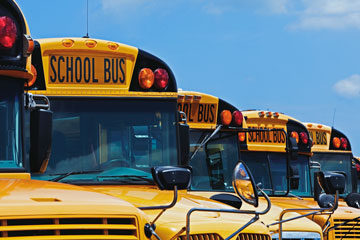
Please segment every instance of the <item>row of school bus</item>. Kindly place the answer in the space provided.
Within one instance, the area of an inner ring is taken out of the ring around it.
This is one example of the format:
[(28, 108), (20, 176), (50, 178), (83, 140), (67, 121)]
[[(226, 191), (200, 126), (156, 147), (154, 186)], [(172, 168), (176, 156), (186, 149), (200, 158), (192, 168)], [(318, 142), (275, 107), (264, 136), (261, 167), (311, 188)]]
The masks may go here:
[(241, 111), (226, 101), (203, 93), (180, 91), (170, 68), (158, 58), (142, 50), (116, 42), (86, 38), (67, 38), (32, 40), (25, 20), (18, 6), (11, 0), (3, 0), (0, 4), (0, 67), (1, 82), (0, 95), (0, 210), (0, 237), (6, 239), (182, 239), (205, 240), (235, 239), (242, 240), (297, 239), (301, 240), (334, 239), (360, 239), (360, 200), (357, 187), (357, 174), (349, 140), (339, 131), (321, 124), (303, 123), (279, 112), (261, 111)]

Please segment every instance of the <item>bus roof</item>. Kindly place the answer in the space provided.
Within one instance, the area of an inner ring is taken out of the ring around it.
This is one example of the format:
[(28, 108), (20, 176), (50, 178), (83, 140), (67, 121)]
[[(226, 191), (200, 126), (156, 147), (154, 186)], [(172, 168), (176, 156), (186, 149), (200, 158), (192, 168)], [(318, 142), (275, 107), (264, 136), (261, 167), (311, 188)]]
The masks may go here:
[[(178, 110), (185, 112), (187, 116), (188, 123), (190, 128), (199, 129), (214, 129), (220, 124), (222, 124), (220, 117), (219, 117), (224, 110), (230, 111), (230, 113), (234, 113), (235, 111), (239, 111), (238, 109), (226, 101), (220, 98), (208, 94), (192, 91), (186, 91), (180, 90), (178, 97)], [(233, 123), (230, 123), (229, 126), (233, 126)]]
[(297, 135), (298, 142), (299, 152), (308, 154), (311, 148), (310, 141), (302, 143), (300, 138), (299, 140), (300, 133), (305, 134), (309, 139), (309, 134), (305, 126), (301, 122), (294, 118), (285, 114), (278, 112), (267, 111), (261, 110), (249, 110), (243, 112), (246, 122), (248, 128), (259, 129), (279, 129), (279, 131), (263, 132), (248, 132), (246, 140), (247, 143), (245, 147), (246, 150), (263, 151), (286, 152), (286, 137), (285, 132), (289, 135), (293, 133)]
[[(177, 91), (176, 80), (170, 68), (160, 59), (146, 52), (134, 47), (111, 41), (97, 39), (83, 38), (53, 38), (49, 39), (40, 39), (36, 41), (32, 62), (37, 72), (37, 79), (34, 84), (28, 90), (37, 90), (36, 94), (45, 94), (49, 96), (109, 96), (134, 97), (138, 96), (145, 97), (177, 97)], [(168, 76), (168, 83), (166, 87), (162, 89), (158, 89), (154, 84), (147, 89), (141, 87), (139, 81), (139, 74), (144, 69), (149, 69), (152, 73), (152, 81), (156, 83), (156, 74), (154, 78), (154, 73), (158, 69), (165, 69)]]
[[(304, 123), (308, 130), (313, 142), (312, 151), (315, 152), (329, 152), (327, 151), (336, 152), (351, 152), (351, 147), (349, 139), (347, 138), (345, 134), (334, 128), (326, 125), (315, 123)], [(346, 139), (347, 144), (345, 148), (341, 145), (340, 141), (345, 141), (340, 138)], [(336, 144), (333, 142), (335, 141), (339, 142)], [(337, 145), (338, 143), (338, 146), (334, 146)], [(333, 139), (336, 138), (338, 139)]]

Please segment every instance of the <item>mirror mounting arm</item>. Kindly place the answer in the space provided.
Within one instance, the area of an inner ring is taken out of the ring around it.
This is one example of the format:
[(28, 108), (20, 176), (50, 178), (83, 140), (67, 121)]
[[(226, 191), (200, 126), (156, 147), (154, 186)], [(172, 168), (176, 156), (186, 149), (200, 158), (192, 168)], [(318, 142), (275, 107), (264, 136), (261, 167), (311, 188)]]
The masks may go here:
[(267, 195), (261, 188), (257, 186), (259, 190), (263, 195), (267, 201), (267, 207), (264, 211), (260, 212), (247, 210), (242, 210), (222, 209), (218, 209), (198, 208), (193, 208), (188, 211), (186, 218), (186, 240), (190, 240), (190, 216), (193, 212), (197, 211), (206, 212), (216, 212), (231, 213), (250, 214), (255, 215), (251, 220), (242, 226), (228, 237), (224, 240), (228, 240), (232, 238), (247, 227), (252, 224), (258, 220), (259, 220), (259, 215), (262, 215), (267, 213), (271, 208), (271, 203), (270, 199)]
[(176, 204), (178, 197), (178, 193), (177, 186), (174, 186), (174, 195), (173, 200), (170, 204), (166, 205), (157, 206), (153, 206), (139, 207), (140, 210), (162, 210), (155, 218), (151, 223), (152, 226), (166, 210), (171, 208)]
[[(279, 240), (282, 240), (282, 223), (305, 217), (317, 214), (329, 214), (331, 215), (336, 209), (338, 198), (338, 191), (336, 191), (334, 205), (328, 208), (300, 208), (288, 209), (284, 209), (280, 214), (279, 221), (271, 224), (267, 225), (268, 227), (274, 225), (279, 224)], [(283, 217), (286, 213), (291, 212), (297, 212), (300, 211), (312, 211), (312, 212), (298, 216), (283, 220)], [(327, 232), (331, 230), (331, 228), (329, 229), (328, 228), (326, 232)]]

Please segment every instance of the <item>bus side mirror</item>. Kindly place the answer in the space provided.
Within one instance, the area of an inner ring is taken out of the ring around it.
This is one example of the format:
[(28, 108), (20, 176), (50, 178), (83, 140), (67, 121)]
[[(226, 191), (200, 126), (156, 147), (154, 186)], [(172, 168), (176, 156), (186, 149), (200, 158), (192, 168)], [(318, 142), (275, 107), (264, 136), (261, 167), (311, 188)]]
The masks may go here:
[(190, 142), (189, 135), (189, 126), (186, 122), (186, 114), (183, 112), (179, 112), (178, 132), (179, 134), (179, 146), (180, 152), (179, 150), (180, 165), (187, 166), (185, 165), (189, 165)]
[(291, 191), (292, 190), (300, 188), (299, 187), (299, 178), (300, 180), (298, 168), (296, 166), (292, 166), (290, 162), (289, 170), (290, 186)]
[(327, 194), (334, 194), (338, 191), (339, 195), (340, 194), (344, 192), (346, 183), (345, 182), (345, 175), (344, 173), (325, 171), (321, 171), (319, 172), (320, 176), (320, 184), (324, 190)]
[(42, 173), (45, 172), (50, 157), (51, 151), (52, 126), (52, 111), (42, 109), (39, 109), (31, 111), (30, 116), (30, 169), (33, 174), (38, 172)]
[(255, 207), (259, 206), (258, 205), (258, 192), (257, 192), (255, 183), (250, 171), (246, 165), (241, 160), (234, 168), (232, 184), (235, 191), (240, 198), (247, 203), (252, 205)]
[[(343, 193), (345, 189), (345, 176), (344, 174), (335, 172), (320, 171), (314, 173), (314, 198), (318, 203), (320, 207), (325, 208), (333, 207), (337, 201), (333, 195), (337, 193)], [(326, 191), (323, 194), (322, 191)], [(337, 206), (335, 206), (336, 210)]]
[(160, 166), (158, 167), (154, 167), (151, 169), (153, 178), (158, 187), (162, 190), (174, 190), (176, 186), (178, 190), (187, 189), (189, 188), (191, 181), (191, 170), (188, 168), (182, 167), (164, 166)]
[(288, 143), (290, 158), (291, 160), (295, 160), (297, 159), (298, 151), (298, 146), (295, 138), (291, 137), (289, 137), (289, 145)]

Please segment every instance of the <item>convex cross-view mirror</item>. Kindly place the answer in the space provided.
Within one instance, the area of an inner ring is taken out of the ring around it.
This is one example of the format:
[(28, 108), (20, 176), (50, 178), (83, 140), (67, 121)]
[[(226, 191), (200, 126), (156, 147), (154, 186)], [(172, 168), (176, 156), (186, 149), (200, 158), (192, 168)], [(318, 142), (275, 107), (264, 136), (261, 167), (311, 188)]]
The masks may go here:
[(256, 207), (258, 206), (258, 195), (254, 181), (254, 179), (251, 174), (251, 173), (248, 168), (244, 163), (240, 161), (236, 166), (234, 169), (233, 176), (233, 182), (232, 180), (233, 187), (235, 191), (241, 199), (247, 203), (252, 205)]

